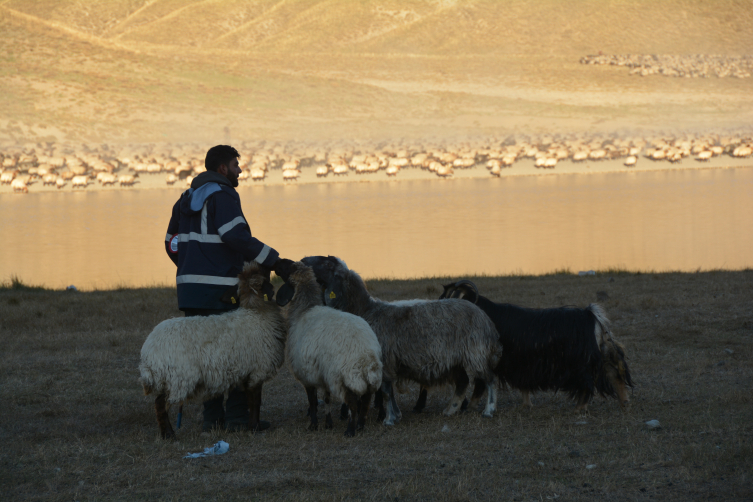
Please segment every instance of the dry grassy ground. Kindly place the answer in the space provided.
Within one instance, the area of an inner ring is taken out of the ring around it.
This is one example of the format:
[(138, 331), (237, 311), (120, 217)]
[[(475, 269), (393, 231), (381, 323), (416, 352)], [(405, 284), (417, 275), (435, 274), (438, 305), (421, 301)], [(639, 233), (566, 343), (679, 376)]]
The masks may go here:
[[(399, 425), (387, 429), (371, 418), (364, 433), (352, 439), (343, 438), (344, 423), (337, 423), (334, 431), (308, 432), (304, 391), (285, 370), (266, 386), (262, 414), (275, 428), (262, 434), (200, 434), (200, 406), (187, 405), (177, 442), (160, 441), (151, 401), (141, 395), (137, 369), (140, 346), (155, 324), (177, 314), (173, 289), (120, 290), (79, 293), (6, 287), (0, 291), (0, 400), (0, 489), (7, 500), (177, 499), (304, 500), (375, 499), (388, 500), (753, 500), (753, 473), (751, 383), (753, 379), (753, 270), (737, 272), (644, 274), (606, 273), (585, 277), (562, 274), (539, 277), (477, 278), (479, 289), (490, 297), (530, 306), (584, 305), (599, 299), (612, 317), (614, 332), (625, 345), (636, 384), (630, 410), (623, 414), (614, 400), (595, 399), (588, 417), (578, 417), (562, 395), (536, 394), (534, 410), (520, 410), (518, 392), (501, 393), (500, 408), (493, 420), (482, 419), (476, 410), (450, 419), (440, 415), (448, 396), (443, 390), (432, 393), (423, 415), (409, 412), (418, 392), (415, 388), (398, 399), (405, 416)], [(445, 279), (369, 282), (372, 292), (383, 299), (436, 298)], [(184, 460), (181, 456), (210, 446), (221, 438), (230, 444), (229, 454), (215, 458)], [(643, 424), (652, 418), (661, 421), (662, 428), (651, 431)]]

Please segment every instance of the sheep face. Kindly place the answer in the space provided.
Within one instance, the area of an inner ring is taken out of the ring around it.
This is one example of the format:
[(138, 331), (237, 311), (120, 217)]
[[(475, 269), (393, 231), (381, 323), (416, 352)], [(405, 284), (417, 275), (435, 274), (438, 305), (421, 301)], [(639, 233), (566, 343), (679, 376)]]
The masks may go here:
[(239, 276), (238, 292), (241, 306), (247, 308), (260, 302), (272, 301), (274, 294), (274, 290), (270, 282), (266, 276), (267, 275), (256, 262), (247, 262), (244, 266), (243, 270)]
[(337, 257), (329, 256), (311, 256), (301, 260), (302, 263), (309, 266), (313, 271), (317, 280), (324, 288), (324, 301), (325, 305), (335, 308), (340, 309), (344, 308), (344, 286), (349, 270), (344, 262)]
[(629, 399), (627, 387), (633, 387), (629, 369), (625, 360), (624, 347), (615, 341), (607, 340), (602, 343), (600, 348), (602, 355), (602, 371), (604, 380), (608, 385), (604, 387), (607, 389), (611, 388), (620, 405), (624, 409), (629, 403)]
[(275, 266), (275, 273), (282, 278), (285, 283), (278, 291), (277, 296), (277, 304), (283, 306), (289, 303), (293, 298), (302, 294), (307, 297), (306, 304), (321, 304), (317, 284), (316, 277), (312, 269), (308, 266), (301, 262), (295, 262), (285, 259), (281, 259)]

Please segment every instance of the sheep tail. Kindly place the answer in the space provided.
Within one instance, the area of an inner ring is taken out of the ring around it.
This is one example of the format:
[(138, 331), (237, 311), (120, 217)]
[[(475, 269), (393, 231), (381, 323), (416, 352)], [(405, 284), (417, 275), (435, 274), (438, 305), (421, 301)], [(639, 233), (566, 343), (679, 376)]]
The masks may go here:
[(366, 369), (366, 379), (368, 384), (370, 388), (379, 388), (381, 384), (382, 380), (382, 366), (379, 361), (375, 360), (371, 360)]

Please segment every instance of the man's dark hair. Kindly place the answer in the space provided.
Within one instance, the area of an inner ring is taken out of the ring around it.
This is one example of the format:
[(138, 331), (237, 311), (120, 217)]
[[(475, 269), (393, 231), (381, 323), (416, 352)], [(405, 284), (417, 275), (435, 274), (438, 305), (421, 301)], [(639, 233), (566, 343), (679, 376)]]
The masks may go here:
[(227, 145), (218, 145), (209, 149), (206, 155), (205, 162), (205, 168), (209, 171), (217, 171), (220, 165), (227, 164), (234, 159), (240, 157), (240, 155), (234, 147)]

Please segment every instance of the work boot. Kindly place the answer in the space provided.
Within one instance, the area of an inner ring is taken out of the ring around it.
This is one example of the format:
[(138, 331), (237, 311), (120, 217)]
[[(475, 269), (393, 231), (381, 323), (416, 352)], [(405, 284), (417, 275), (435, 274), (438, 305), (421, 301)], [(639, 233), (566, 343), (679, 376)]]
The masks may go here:
[(213, 399), (203, 402), (203, 424), (202, 429), (204, 432), (208, 432), (216, 428), (220, 429), (224, 427), (225, 423), (225, 413), (223, 407), (224, 396), (221, 395)]

